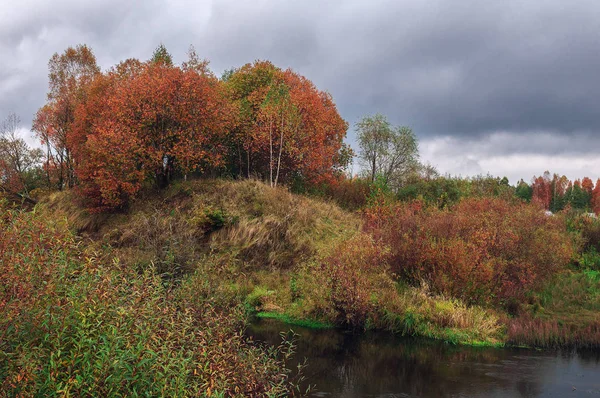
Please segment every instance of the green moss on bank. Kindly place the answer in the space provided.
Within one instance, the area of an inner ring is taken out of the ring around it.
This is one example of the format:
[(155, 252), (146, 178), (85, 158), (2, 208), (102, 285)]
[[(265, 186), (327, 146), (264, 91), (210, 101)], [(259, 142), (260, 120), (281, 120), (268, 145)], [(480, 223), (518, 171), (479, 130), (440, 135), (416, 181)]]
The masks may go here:
[(300, 319), (294, 318), (288, 315), (279, 313), (271, 312), (260, 312), (255, 315), (259, 318), (270, 319), (274, 319), (286, 323), (286, 324), (304, 327), (312, 329), (330, 329), (335, 328), (335, 324), (309, 319)]

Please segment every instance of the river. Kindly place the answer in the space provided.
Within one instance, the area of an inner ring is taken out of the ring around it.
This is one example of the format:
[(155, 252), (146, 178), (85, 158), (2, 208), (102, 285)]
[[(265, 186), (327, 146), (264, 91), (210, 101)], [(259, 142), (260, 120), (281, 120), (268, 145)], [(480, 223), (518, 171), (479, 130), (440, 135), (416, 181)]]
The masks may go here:
[(292, 329), (298, 334), (295, 361), (289, 365), (294, 366), (306, 358), (307, 365), (303, 372), (306, 379), (301, 387), (314, 386), (310, 396), (319, 397), (549, 397), (575, 397), (600, 396), (600, 352), (596, 351), (510, 349), (455, 346), (431, 340), (408, 338), (382, 332), (352, 333), (339, 330), (315, 330), (288, 325), (272, 320), (258, 320), (249, 327), (246, 333), (256, 341), (274, 345), (281, 342), (280, 332)]

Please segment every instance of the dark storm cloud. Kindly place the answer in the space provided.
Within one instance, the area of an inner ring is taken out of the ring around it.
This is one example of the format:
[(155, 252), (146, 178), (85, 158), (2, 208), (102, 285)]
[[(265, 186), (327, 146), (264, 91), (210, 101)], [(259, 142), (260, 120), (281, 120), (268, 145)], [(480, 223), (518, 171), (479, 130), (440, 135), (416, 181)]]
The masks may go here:
[(117, 58), (112, 56), (105, 43), (110, 43), (113, 34), (118, 31), (121, 21), (130, 14), (132, 8), (125, 3), (112, 0), (99, 2), (76, 2), (72, 1), (38, 2), (27, 1), (20, 3), (15, 2), (8, 6), (0, 7), (0, 72), (0, 116), (4, 117), (9, 112), (15, 112), (20, 115), (25, 127), (29, 127), (31, 119), (36, 111), (44, 102), (47, 89), (47, 62), (54, 52), (62, 52), (67, 46), (85, 42), (93, 46), (104, 47), (102, 53), (97, 53), (99, 61), (107, 60), (116, 62)]
[[(276, 0), (195, 2), (177, 1), (68, 1), (48, 2), (28, 0), (0, 7), (0, 117), (12, 110), (18, 112), (26, 125), (44, 100), (47, 84), (47, 62), (51, 54), (78, 43), (86, 43), (93, 48), (102, 67), (106, 68), (128, 57), (147, 59), (158, 43), (163, 42), (178, 61), (182, 61), (189, 45), (194, 44), (199, 54), (211, 60), (211, 66), (216, 73), (258, 59), (268, 59), (283, 67), (290, 67), (314, 81), (318, 87), (331, 92), (343, 117), (353, 124), (363, 115), (379, 112), (386, 114), (393, 123), (412, 125), (425, 147), (444, 137), (448, 153), (459, 158), (465, 147), (471, 148), (473, 153), (466, 167), (481, 160), (476, 157), (520, 154), (571, 155), (575, 153), (592, 154), (600, 145), (600, 78), (600, 4), (595, 1), (566, 2), (562, 0), (488, 2), (479, 0), (451, 1), (280, 1)], [(348, 138), (353, 142), (354, 134), (351, 128)]]
[(394, 122), (411, 125), (423, 137), (442, 135), (463, 136), (482, 136), (497, 131), (512, 131), (527, 134), (538, 131), (575, 134), (600, 130), (600, 103), (594, 99), (600, 90), (600, 79), (596, 78), (600, 65), (599, 39), (600, 35), (600, 4), (581, 2), (566, 5), (563, 1), (526, 2), (392, 2), (347, 3), (343, 6), (333, 6), (329, 1), (314, 7), (291, 6), (273, 2), (244, 6), (226, 2), (213, 7), (213, 14), (203, 33), (209, 40), (205, 47), (221, 67), (226, 59), (233, 65), (259, 58), (268, 58), (306, 74), (320, 86), (332, 92), (345, 117), (353, 123), (362, 115), (378, 111), (387, 114)]

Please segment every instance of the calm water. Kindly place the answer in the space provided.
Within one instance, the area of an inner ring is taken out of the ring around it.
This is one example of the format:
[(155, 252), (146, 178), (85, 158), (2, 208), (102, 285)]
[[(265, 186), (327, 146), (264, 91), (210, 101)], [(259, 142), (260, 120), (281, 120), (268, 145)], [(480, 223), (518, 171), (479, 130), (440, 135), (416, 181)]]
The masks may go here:
[(297, 342), (297, 359), (308, 359), (308, 365), (304, 372), (307, 382), (317, 387), (311, 396), (332, 397), (551, 397), (600, 396), (600, 352), (584, 351), (537, 351), (531, 350), (458, 347), (437, 342), (404, 338), (386, 333), (371, 333), (355, 335), (335, 330), (314, 330), (287, 325), (271, 320), (258, 320), (246, 332), (256, 340), (276, 345), (281, 341), (280, 332), (292, 329), (300, 335)]

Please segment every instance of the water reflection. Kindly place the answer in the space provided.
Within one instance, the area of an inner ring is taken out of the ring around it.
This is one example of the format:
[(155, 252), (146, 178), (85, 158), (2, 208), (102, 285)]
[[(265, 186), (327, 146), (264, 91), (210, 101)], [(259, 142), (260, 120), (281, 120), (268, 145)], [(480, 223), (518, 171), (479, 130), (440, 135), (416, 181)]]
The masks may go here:
[[(386, 333), (370, 333), (358, 335), (332, 330), (321, 331), (292, 327), (299, 335), (297, 359), (308, 358), (308, 366), (304, 373), (309, 383), (317, 386), (314, 396), (341, 397), (551, 397), (600, 396), (600, 352), (586, 351), (539, 351), (516, 349), (502, 349), (458, 347), (432, 341), (404, 338)], [(276, 344), (280, 342), (279, 332), (289, 330), (290, 326), (271, 320), (259, 320), (249, 328), (247, 333), (256, 340)]]

